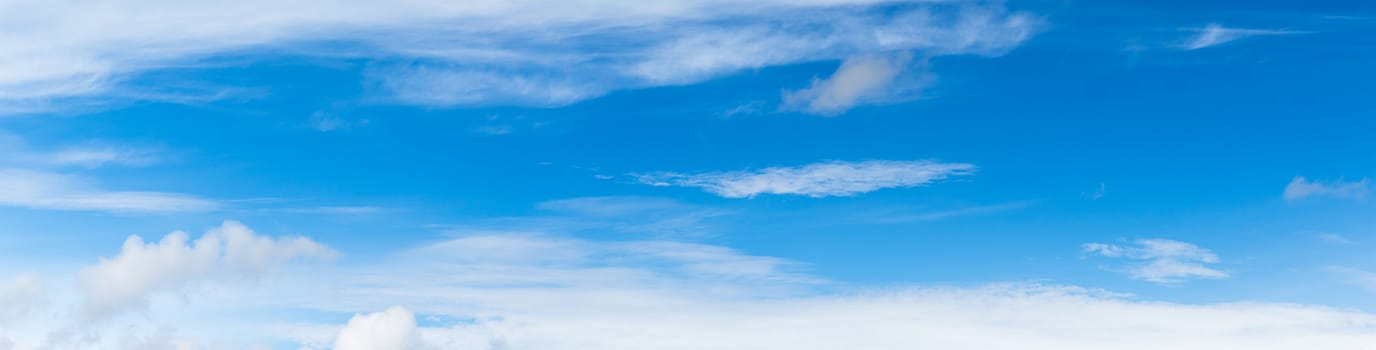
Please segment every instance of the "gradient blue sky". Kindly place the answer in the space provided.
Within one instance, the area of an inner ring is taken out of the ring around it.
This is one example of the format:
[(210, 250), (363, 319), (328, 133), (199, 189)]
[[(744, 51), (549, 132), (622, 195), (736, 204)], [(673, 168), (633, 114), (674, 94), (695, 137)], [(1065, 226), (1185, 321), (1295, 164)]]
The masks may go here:
[(437, 349), (918, 348), (977, 349), (1358, 347), (1376, 341), (1376, 217), (1368, 178), (1376, 175), (1376, 108), (1370, 103), (1376, 58), (1376, 5), (1358, 1), (937, 1), (675, 1), (644, 5), (596, 0), (569, 2), (409, 2), (401, 6), (339, 0), (283, 4), (267, 1), (49, 3), (0, 0), (0, 213), (0, 349)]

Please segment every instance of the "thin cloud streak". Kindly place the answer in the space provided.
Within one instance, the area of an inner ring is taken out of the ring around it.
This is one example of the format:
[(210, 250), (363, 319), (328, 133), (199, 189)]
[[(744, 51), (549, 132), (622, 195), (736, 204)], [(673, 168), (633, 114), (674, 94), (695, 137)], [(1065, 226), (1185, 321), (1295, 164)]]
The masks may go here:
[(904, 188), (928, 185), (948, 178), (972, 175), (977, 167), (969, 164), (928, 161), (887, 161), (875, 160), (858, 162), (833, 161), (816, 163), (797, 167), (773, 167), (752, 171), (709, 172), (692, 174), (668, 172), (632, 174), (640, 183), (655, 186), (696, 187), (725, 198), (752, 198), (762, 194), (799, 195), (817, 198), (839, 196), (851, 196), (889, 188)]

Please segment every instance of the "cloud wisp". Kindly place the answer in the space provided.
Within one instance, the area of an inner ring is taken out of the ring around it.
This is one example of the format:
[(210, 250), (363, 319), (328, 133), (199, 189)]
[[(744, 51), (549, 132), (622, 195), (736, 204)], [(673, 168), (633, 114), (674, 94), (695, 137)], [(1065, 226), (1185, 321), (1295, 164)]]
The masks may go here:
[(996, 3), (848, 0), (797, 1), (755, 0), (748, 1), (680, 0), (633, 3), (603, 0), (544, 2), (414, 0), (399, 4), (353, 0), (277, 1), (212, 1), (193, 4), (161, 0), (114, 6), (69, 6), (32, 1), (0, 5), (0, 22), (25, 35), (0, 37), (0, 97), (0, 111), (33, 111), (68, 104), (96, 104), (113, 99), (188, 100), (178, 92), (138, 91), (158, 82), (140, 81), (142, 73), (172, 69), (194, 69), (200, 62), (222, 55), (290, 55), (371, 60), (378, 64), (366, 74), (385, 99), (399, 103), (426, 106), (504, 104), (550, 106), (568, 104), (621, 89), (694, 83), (749, 69), (912, 51), (928, 56), (963, 54), (997, 56), (1019, 45), (1041, 27), (1038, 16), (1009, 11)]
[(1368, 180), (1364, 178), (1357, 181), (1345, 181), (1341, 179), (1326, 182), (1322, 181), (1311, 181), (1298, 175), (1285, 187), (1282, 197), (1289, 201), (1296, 201), (1312, 197), (1324, 197), (1359, 200), (1365, 199), (1369, 191)]
[(1185, 43), (1180, 46), (1185, 50), (1196, 50), (1215, 46), (1249, 37), (1283, 35), (1303, 34), (1306, 32), (1283, 30), (1249, 29), (1237, 28), (1228, 28), (1218, 24), (1210, 24), (1205, 27), (1196, 29), (1197, 35)]
[(18, 169), (0, 169), (0, 205), (49, 210), (103, 211), (136, 213), (209, 211), (217, 208), (221, 205), (215, 201), (179, 193), (107, 190), (98, 187), (84, 179), (68, 175)]
[(1231, 277), (1227, 272), (1212, 268), (1206, 265), (1219, 263), (1220, 259), (1213, 252), (1189, 243), (1163, 239), (1142, 239), (1135, 242), (1137, 246), (1123, 246), (1100, 243), (1087, 243), (1082, 246), (1084, 252), (1112, 258), (1121, 258), (1139, 261), (1120, 270), (1134, 279), (1163, 284), (1172, 284), (1181, 283), (1191, 279), (1219, 279)]
[(752, 198), (762, 194), (799, 195), (817, 198), (836, 196), (852, 196), (888, 188), (902, 188), (922, 186), (954, 177), (972, 175), (977, 167), (962, 163), (945, 163), (933, 161), (889, 161), (875, 160), (856, 162), (834, 161), (817, 163), (796, 167), (773, 167), (752, 171), (709, 172), (692, 174), (668, 172), (632, 174), (640, 183), (656, 186), (696, 187), (725, 198)]

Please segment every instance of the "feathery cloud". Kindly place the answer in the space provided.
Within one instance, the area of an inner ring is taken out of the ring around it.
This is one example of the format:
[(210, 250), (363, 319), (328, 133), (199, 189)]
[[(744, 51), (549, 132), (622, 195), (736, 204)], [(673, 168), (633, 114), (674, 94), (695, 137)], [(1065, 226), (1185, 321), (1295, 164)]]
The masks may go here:
[(215, 210), (220, 204), (214, 201), (178, 193), (131, 191), (114, 191), (99, 188), (78, 177), (53, 173), (16, 169), (0, 169), (0, 205), (38, 209), (128, 212), (178, 212)]
[(883, 189), (921, 186), (952, 177), (974, 174), (975, 166), (961, 163), (944, 163), (932, 161), (884, 161), (877, 160), (857, 162), (831, 161), (811, 164), (799, 167), (773, 167), (752, 171), (713, 172), (693, 174), (662, 172), (642, 174), (633, 174), (641, 183), (657, 186), (697, 187), (726, 198), (750, 198), (762, 194), (802, 195), (817, 198), (832, 196), (851, 196)]
[(1327, 182), (1317, 181), (1310, 181), (1303, 177), (1297, 176), (1287, 185), (1283, 193), (1283, 199), (1293, 201), (1311, 197), (1327, 197), (1351, 199), (1365, 199), (1369, 191), (1368, 180), (1364, 178), (1357, 181), (1345, 181), (1341, 179)]
[(1168, 284), (1179, 283), (1189, 279), (1218, 279), (1230, 277), (1228, 273), (1206, 266), (1206, 264), (1217, 264), (1220, 260), (1213, 252), (1189, 243), (1163, 239), (1142, 239), (1135, 242), (1137, 246), (1122, 246), (1099, 243), (1089, 243), (1082, 245), (1085, 252), (1109, 257), (1143, 261), (1142, 263), (1132, 264), (1122, 270), (1132, 278), (1157, 283)]
[(1256, 36), (1280, 35), (1303, 34), (1304, 32), (1281, 30), (1247, 29), (1224, 27), (1218, 24), (1210, 24), (1203, 28), (1197, 29), (1198, 34), (1180, 47), (1186, 50), (1195, 50), (1214, 46), (1233, 41)]
[(1041, 26), (1034, 15), (1008, 11), (998, 3), (850, 0), (785, 1), (678, 0), (646, 2), (595, 0), (555, 1), (463, 1), (422, 0), (388, 4), (357, 0), (270, 1), (266, 0), (184, 2), (157, 0), (110, 6), (95, 4), (75, 5), (33, 1), (10, 2), (0, 6), (0, 21), (17, 34), (0, 38), (0, 111), (33, 112), (65, 105), (88, 105), (121, 99), (189, 101), (214, 99), (223, 92), (169, 89), (141, 79), (144, 72), (194, 68), (195, 61), (227, 54), (289, 55), (370, 60), (376, 62), (366, 75), (387, 98), (399, 103), (429, 106), (488, 104), (563, 105), (625, 88), (689, 84), (749, 69), (911, 50), (927, 56), (955, 54), (999, 55), (1022, 43)]

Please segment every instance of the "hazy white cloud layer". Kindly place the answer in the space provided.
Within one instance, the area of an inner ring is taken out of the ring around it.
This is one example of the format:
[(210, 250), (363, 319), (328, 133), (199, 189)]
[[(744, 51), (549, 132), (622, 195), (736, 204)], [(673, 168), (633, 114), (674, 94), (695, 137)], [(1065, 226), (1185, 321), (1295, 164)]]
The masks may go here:
[(713, 172), (692, 174), (661, 172), (633, 175), (642, 183), (657, 186), (697, 187), (726, 198), (749, 198), (762, 194), (802, 195), (811, 197), (850, 196), (888, 188), (900, 188), (926, 185), (952, 177), (972, 175), (976, 166), (960, 163), (944, 163), (932, 161), (870, 161), (854, 162), (830, 161), (798, 167), (773, 167), (752, 171)]
[(1341, 179), (1333, 181), (1311, 181), (1303, 177), (1295, 177), (1286, 187), (1283, 193), (1283, 198), (1293, 201), (1313, 197), (1326, 197), (1352, 199), (1365, 199), (1369, 191), (1368, 180), (1364, 178), (1357, 181), (1345, 181)]
[[(747, 270), (761, 258), (719, 247), (694, 246), (665, 249), (626, 249), (646, 243), (589, 241), (527, 234), (467, 236), (405, 252), (408, 262), (352, 275), (351, 284), (323, 298), (348, 294), (352, 302), (328, 304), (303, 300), (304, 304), (332, 310), (389, 310), (353, 318), (344, 329), (326, 324), (284, 326), (311, 348), (324, 348), (345, 334), (375, 334), (363, 339), (393, 349), (407, 342), (411, 349), (843, 349), (1104, 349), (1284, 349), (1312, 346), (1357, 349), (1376, 337), (1376, 317), (1368, 314), (1291, 304), (1242, 303), (1195, 305), (1144, 301), (1076, 287), (1015, 284), (974, 287), (935, 287), (851, 289), (833, 283), (783, 278), (722, 279), (724, 273)], [(430, 323), (414, 327), (415, 337), (407, 339), (414, 321), (399, 316), (413, 312)], [(756, 268), (756, 276), (795, 274), (778, 268)], [(686, 266), (715, 266), (703, 274), (682, 274)], [(661, 263), (645, 263), (649, 257), (660, 259)], [(818, 286), (826, 286), (833, 292), (818, 292)], [(386, 305), (405, 304), (405, 311)]]
[[(369, 74), (387, 98), (403, 103), (433, 106), (484, 104), (561, 105), (619, 89), (692, 83), (743, 70), (796, 63), (911, 52), (926, 56), (960, 54), (999, 55), (1019, 45), (1041, 27), (1038, 17), (1008, 11), (996, 2), (836, 0), (780, 1), (776, 0), (568, 1), (459, 1), (423, 0), (388, 3), (362, 0), (246, 1), (213, 0), (191, 3), (163, 0), (103, 4), (21, 0), (0, 2), (0, 22), (6, 25), (0, 44), (0, 111), (30, 111), (75, 104), (70, 98), (85, 98), (80, 105), (115, 99), (148, 99), (178, 101), (213, 99), (225, 92), (207, 88), (177, 89), (141, 80), (140, 73), (168, 69), (193, 68), (219, 55), (283, 54), (377, 60)], [(878, 82), (860, 83), (854, 72), (840, 75), (818, 107), (835, 110), (855, 93), (875, 97)]]
[(1229, 277), (1229, 273), (1206, 266), (1220, 262), (1218, 256), (1208, 250), (1189, 243), (1163, 239), (1144, 239), (1135, 241), (1136, 246), (1123, 246), (1099, 243), (1088, 243), (1082, 246), (1085, 252), (1101, 255), (1107, 257), (1137, 260), (1142, 262), (1130, 264), (1120, 270), (1133, 278), (1158, 283), (1179, 283), (1191, 279), (1217, 279)]
[[(1307, 305), (1256, 303), (1184, 304), (1145, 300), (1069, 286), (998, 284), (976, 287), (852, 287), (800, 273), (804, 265), (714, 245), (665, 240), (593, 241), (534, 232), (517, 233), (460, 231), (456, 237), (395, 252), (391, 256), (348, 263), (336, 269), (286, 276), (238, 299), (152, 299), (167, 312), (151, 312), (128, 323), (88, 323), (63, 330), (19, 328), (2, 336), (11, 349), (243, 349), (258, 343), (257, 349), (411, 350), (464, 349), (826, 349), (1138, 349), (1359, 349), (1376, 341), (1376, 315)], [(93, 270), (137, 260), (160, 265), (124, 271), (154, 272), (180, 280), (219, 278), (215, 267), (168, 273), (177, 266), (205, 266), (204, 260), (238, 272), (254, 272), (294, 255), (315, 255), (319, 248), (302, 240), (266, 239), (230, 222), (195, 243), (173, 237), (171, 244), (137, 244)], [(1202, 256), (1197, 247), (1153, 240), (1138, 247), (1096, 246), (1095, 251), (1115, 256)], [(0, 287), (0, 301), (17, 300), (12, 287)], [(257, 310), (258, 318), (243, 318), (240, 309)], [(200, 253), (204, 248), (221, 245), (219, 254)], [(267, 252), (234, 258), (237, 252)], [(51, 342), (57, 336), (75, 340)]]
[(1282, 30), (1248, 29), (1236, 28), (1228, 28), (1218, 24), (1210, 24), (1203, 28), (1197, 29), (1198, 34), (1180, 47), (1190, 51), (1214, 46), (1250, 37), (1258, 36), (1279, 35), (1302, 34), (1305, 32)]
[(4, 329), (9, 323), (22, 321), (45, 298), (46, 292), (41, 278), (34, 274), (22, 274), (10, 280), (0, 280), (0, 329)]

